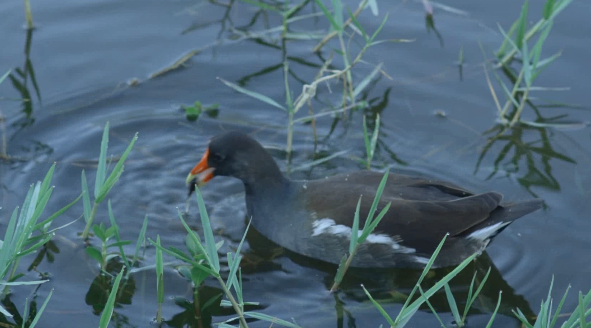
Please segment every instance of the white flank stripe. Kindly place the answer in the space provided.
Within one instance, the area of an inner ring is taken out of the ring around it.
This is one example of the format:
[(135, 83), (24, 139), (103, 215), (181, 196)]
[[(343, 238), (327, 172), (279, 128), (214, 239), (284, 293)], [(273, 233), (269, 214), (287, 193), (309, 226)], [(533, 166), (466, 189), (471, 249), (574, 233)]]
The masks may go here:
[(472, 233), (468, 236), (468, 238), (473, 239), (480, 241), (484, 241), (486, 240), (496, 233), (498, 230), (511, 223), (512, 222), (500, 222), (485, 228), (477, 230)]
[[(350, 227), (343, 225), (337, 225), (335, 221), (329, 218), (322, 218), (313, 222), (313, 231), (312, 236), (318, 236), (322, 234), (330, 234), (350, 238), (352, 232)], [(397, 252), (402, 253), (414, 253), (417, 251), (413, 248), (405, 247), (397, 243), (402, 241), (399, 236), (396, 236), (397, 240), (385, 234), (370, 234), (367, 238), (365, 242), (377, 244), (384, 244), (388, 245)], [(358, 231), (358, 235), (359, 237), (363, 231)]]

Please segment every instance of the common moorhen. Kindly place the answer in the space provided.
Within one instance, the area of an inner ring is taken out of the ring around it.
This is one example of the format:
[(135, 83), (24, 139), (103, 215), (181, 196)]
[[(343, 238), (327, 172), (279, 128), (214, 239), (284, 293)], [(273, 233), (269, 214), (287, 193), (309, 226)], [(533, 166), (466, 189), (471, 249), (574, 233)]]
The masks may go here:
[[(212, 138), (201, 160), (188, 175), (187, 184), (196, 179), (200, 186), (216, 176), (230, 176), (240, 179), (245, 187), (247, 211), (254, 228), (272, 241), (294, 252), (316, 259), (337, 264), (348, 251), (352, 224), (358, 200), (362, 194), (360, 213), (360, 228), (364, 223), (383, 175), (377, 172), (363, 171), (337, 175), (315, 181), (293, 181), (284, 176), (270, 154), (255, 140), (247, 135), (237, 132), (226, 132)], [(515, 220), (540, 208), (543, 202), (537, 199), (521, 202), (501, 204), (503, 196), (496, 192), (475, 194), (451, 183), (390, 173), (376, 213), (391, 201), (391, 207), (375, 230), (360, 247), (350, 266), (379, 268), (392, 267), (424, 267), (445, 234), (450, 233), (434, 264), (434, 268), (455, 265), (474, 253), (483, 251), (494, 237)]]

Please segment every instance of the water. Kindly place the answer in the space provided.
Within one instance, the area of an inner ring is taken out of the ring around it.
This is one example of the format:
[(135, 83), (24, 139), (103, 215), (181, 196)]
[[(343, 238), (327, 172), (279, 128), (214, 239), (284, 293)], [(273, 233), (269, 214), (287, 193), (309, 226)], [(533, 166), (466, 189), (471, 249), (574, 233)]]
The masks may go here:
[[(31, 3), (37, 29), (29, 34), (22, 28), (24, 21), (21, 1), (0, 3), (0, 72), (28, 68), (28, 75), (0, 84), (0, 96), (8, 98), (32, 98), (31, 102), (0, 100), (0, 109), (6, 118), (3, 128), (11, 160), (3, 160), (0, 169), (1, 224), (4, 229), (10, 211), (24, 199), (27, 185), (42, 178), (52, 162), (58, 162), (53, 182), (56, 187), (46, 213), (57, 210), (79, 195), (82, 168), (93, 182), (102, 129), (107, 120), (111, 123), (109, 155), (120, 155), (136, 131), (140, 137), (128, 161), (123, 176), (109, 196), (124, 239), (136, 240), (144, 215), (149, 215), (148, 238), (160, 235), (163, 244), (184, 249), (184, 231), (176, 215), (176, 207), (184, 208), (186, 193), (184, 178), (204, 150), (208, 138), (223, 130), (241, 130), (257, 136), (285, 170), (286, 113), (233, 91), (215, 78), (219, 77), (284, 102), (283, 71), (277, 33), (258, 39), (240, 39), (231, 27), (257, 32), (281, 24), (276, 14), (261, 15), (249, 26), (258, 10), (250, 5), (234, 1), (232, 9), (202, 1), (97, 1), (90, 3), (62, 0)], [(371, 107), (363, 111), (371, 123), (378, 112), (383, 117), (375, 168), (391, 165), (397, 170), (443, 178), (475, 191), (501, 191), (508, 200), (541, 197), (547, 207), (514, 223), (499, 236), (484, 255), (450, 283), (458, 300), (464, 300), (475, 269), (480, 280), (492, 265), (491, 276), (467, 321), (474, 327), (485, 326), (494, 308), (499, 290), (503, 290), (503, 304), (494, 327), (519, 327), (510, 310), (518, 307), (527, 314), (535, 314), (554, 274), (554, 298), (559, 298), (570, 283), (573, 291), (588, 290), (591, 262), (588, 256), (591, 206), (588, 200), (591, 185), (589, 129), (518, 128), (485, 148), (492, 134), (482, 134), (495, 125), (496, 114), (483, 71), (479, 40), (489, 55), (502, 41), (496, 22), (507, 28), (517, 16), (522, 3), (507, 0), (500, 2), (457, 1), (451, 4), (465, 15), (435, 8), (435, 31), (427, 31), (421, 2), (380, 3), (380, 16), (390, 11), (390, 18), (380, 37), (414, 39), (414, 43), (385, 43), (370, 49), (364, 58), (369, 63), (381, 63), (391, 78), (382, 77), (363, 95)], [(245, 300), (260, 302), (259, 312), (298, 322), (301, 326), (376, 327), (385, 323), (359, 286), (362, 282), (391, 315), (395, 315), (420, 273), (412, 270), (351, 271), (337, 297), (328, 293), (336, 268), (284, 251), (252, 230), (247, 237), (243, 266)], [(22, 312), (26, 297), (41, 302), (52, 288), (56, 290), (42, 318), (42, 327), (96, 327), (107, 295), (96, 263), (86, 255), (78, 235), (85, 225), (80, 221), (58, 232), (36, 270), (49, 274), (51, 280), (39, 288), (17, 287), (4, 303), (10, 309), (10, 301)], [(571, 87), (567, 92), (535, 92), (534, 97), (582, 106), (586, 109), (539, 108), (541, 117), (566, 116), (563, 121), (576, 122), (589, 120), (587, 93), (590, 47), (586, 15), (591, 9), (589, 2), (576, 1), (559, 16), (544, 49), (545, 56), (563, 50), (563, 55), (542, 73), (536, 85), (551, 87)], [(316, 122), (320, 142), (315, 148), (310, 125), (295, 125), (293, 168), (344, 149), (349, 153), (314, 168), (292, 173), (294, 178), (317, 178), (362, 168), (354, 158), (364, 156), (360, 111), (336, 121), (327, 116)], [(217, 238), (225, 240), (224, 252), (237, 245), (246, 227), (242, 186), (232, 179), (215, 178), (203, 191)], [(134, 275), (119, 300), (113, 320), (121, 327), (146, 327), (156, 315), (156, 283), (153, 269)], [(170, 327), (195, 326), (190, 285), (172, 269), (166, 269), (164, 317)], [(292, 93), (297, 97), (303, 85), (296, 78), (311, 81), (322, 61), (311, 51), (314, 41), (293, 41), (288, 43)], [(217, 117), (202, 116), (195, 122), (187, 121), (180, 106), (196, 102), (221, 105)], [(193, 50), (205, 48), (183, 67), (153, 79), (147, 78)], [(231, 318), (233, 311), (213, 306), (203, 313), (204, 326)], [(444, 321), (451, 326), (452, 318), (443, 292), (430, 300)], [(293, 31), (324, 29), (326, 21), (322, 17), (293, 24)], [(427, 306), (412, 319), (415, 326), (438, 326)], [(222, 291), (209, 279), (201, 292), (201, 304)], [(358, 20), (371, 34), (380, 23), (367, 10)], [(55, 223), (61, 225), (80, 217), (81, 202)], [(40, 273), (28, 270), (32, 256), (22, 262), (23, 279), (37, 280)], [(320, 102), (340, 96), (338, 84), (331, 86), (337, 93), (319, 90)], [(359, 65), (353, 76), (359, 81), (373, 69), (368, 65)], [(538, 19), (543, 1), (530, 4), (531, 21)], [(568, 313), (578, 304), (574, 292), (563, 307)], [(147, 248), (143, 265), (154, 264), (154, 248)], [(461, 77), (456, 62), (462, 47), (465, 61)], [(450, 270), (439, 270), (426, 283), (427, 287)], [(99, 209), (98, 222), (108, 222), (105, 205)], [(190, 218), (192, 225), (199, 226), (194, 202)], [(524, 119), (537, 119), (528, 107)], [(129, 87), (127, 82), (136, 77), (140, 83)], [(268, 327), (267, 323), (253, 322), (252, 327)], [(316, 103), (315, 112), (326, 106)], [(321, 57), (328, 58), (328, 46)], [(308, 115), (306, 107), (298, 115)], [(214, 47), (218, 39), (226, 40)]]

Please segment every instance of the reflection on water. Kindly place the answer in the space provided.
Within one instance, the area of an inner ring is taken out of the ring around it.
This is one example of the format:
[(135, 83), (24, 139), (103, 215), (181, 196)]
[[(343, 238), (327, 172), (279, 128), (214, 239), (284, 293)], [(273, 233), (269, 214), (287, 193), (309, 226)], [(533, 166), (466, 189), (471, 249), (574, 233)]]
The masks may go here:
[(41, 101), (41, 96), (39, 87), (37, 83), (33, 66), (30, 56), (31, 47), (32, 43), (33, 29), (28, 29), (26, 35), (26, 39), (24, 51), (25, 59), (23, 66), (14, 68), (13, 72), (8, 76), (13, 86), (17, 91), (20, 94), (22, 106), (22, 112), (26, 115), (13, 123), (13, 127), (17, 127), (18, 130), (22, 129), (34, 123), (33, 110), (33, 99), (31, 95), (30, 87), (32, 86), (38, 101)]
[[(539, 187), (555, 191), (560, 191), (560, 184), (552, 173), (551, 160), (557, 160), (569, 163), (576, 164), (574, 159), (556, 150), (553, 146), (551, 140), (551, 128), (530, 126), (522, 124), (511, 129), (499, 124), (483, 133), (488, 136), (488, 140), (481, 152), (475, 167), (474, 173), (478, 172), (485, 157), (489, 154), (495, 158), (492, 171), (486, 178), (488, 180), (498, 175), (509, 177), (516, 176), (516, 180), (534, 197), (538, 197), (532, 188)], [(539, 115), (536, 123), (553, 123), (554, 118), (546, 119)], [(500, 151), (493, 153), (493, 146), (500, 147)], [(525, 164), (525, 168), (519, 166)]]

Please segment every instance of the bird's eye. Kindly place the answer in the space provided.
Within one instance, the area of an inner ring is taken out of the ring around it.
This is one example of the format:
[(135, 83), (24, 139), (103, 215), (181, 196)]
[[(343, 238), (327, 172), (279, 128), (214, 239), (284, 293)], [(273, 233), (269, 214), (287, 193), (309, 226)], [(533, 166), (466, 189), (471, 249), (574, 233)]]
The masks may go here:
[(216, 162), (220, 162), (224, 160), (224, 156), (220, 154), (216, 153), (210, 153), (209, 157), (211, 161)]

